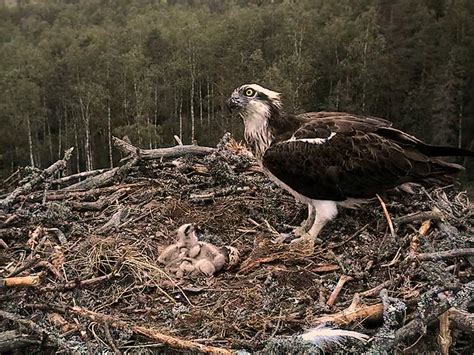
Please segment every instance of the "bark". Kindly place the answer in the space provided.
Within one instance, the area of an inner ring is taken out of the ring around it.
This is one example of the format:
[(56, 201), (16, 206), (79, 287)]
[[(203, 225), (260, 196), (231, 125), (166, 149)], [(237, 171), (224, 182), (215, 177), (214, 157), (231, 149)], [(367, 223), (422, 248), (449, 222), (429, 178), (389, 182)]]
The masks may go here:
[(84, 123), (85, 133), (85, 144), (86, 166), (87, 171), (93, 170), (92, 157), (91, 145), (90, 122), (90, 117), (89, 108), (90, 104), (88, 100), (86, 103), (80, 95), (79, 98), (80, 105), (82, 118)]
[(28, 114), (26, 117), (27, 123), (28, 135), (29, 151), (30, 161), (30, 165), (34, 167), (35, 166), (33, 150), (33, 144), (32, 133), (30, 117)]
[(207, 79), (207, 121), (208, 127), (210, 127), (211, 117), (211, 105), (210, 100), (211, 96), (210, 89), (210, 80), (208, 76)]
[(216, 148), (198, 146), (196, 145), (178, 145), (173, 147), (165, 148), (154, 149), (150, 150), (137, 148), (130, 144), (120, 139), (113, 137), (114, 145), (125, 154), (137, 155), (144, 160), (158, 159), (172, 157), (177, 157), (182, 156), (187, 154), (198, 155), (207, 155), (213, 153)]
[(112, 141), (111, 112), (110, 102), (108, 99), (107, 116), (108, 134), (109, 162), (110, 168), (113, 168), (113, 154)]
[(190, 53), (190, 70), (191, 80), (190, 101), (190, 105), (191, 127), (191, 144), (194, 144), (195, 138), (195, 120), (194, 105), (195, 83), (195, 65), (194, 48), (195, 47), (191, 46)]
[(182, 108), (182, 98), (180, 93), (179, 104), (179, 124), (179, 137), (182, 142), (183, 139), (183, 125)]

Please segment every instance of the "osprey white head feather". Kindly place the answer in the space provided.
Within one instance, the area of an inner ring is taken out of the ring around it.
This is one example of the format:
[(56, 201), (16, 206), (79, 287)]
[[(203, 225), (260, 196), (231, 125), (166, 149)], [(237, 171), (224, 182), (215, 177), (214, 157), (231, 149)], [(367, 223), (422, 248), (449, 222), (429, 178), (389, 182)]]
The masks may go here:
[(261, 157), (266, 149), (271, 145), (273, 138), (271, 132), (268, 128), (268, 122), (274, 111), (279, 111), (282, 107), (282, 103), (280, 97), (280, 93), (267, 89), (257, 84), (246, 84), (235, 89), (227, 103), (231, 109), (237, 111), (243, 120), (245, 128), (244, 134), (247, 141), (253, 143), (257, 157)]

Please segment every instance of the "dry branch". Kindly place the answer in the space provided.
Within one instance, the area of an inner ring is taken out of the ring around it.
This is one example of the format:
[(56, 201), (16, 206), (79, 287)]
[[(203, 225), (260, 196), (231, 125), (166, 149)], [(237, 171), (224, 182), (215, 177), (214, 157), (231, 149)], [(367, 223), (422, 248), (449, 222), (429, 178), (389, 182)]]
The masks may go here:
[(431, 253), (422, 253), (414, 254), (413, 257), (421, 261), (423, 261), (432, 260), (432, 261), (455, 257), (472, 256), (474, 255), (474, 248), (465, 248), (461, 249), (456, 249), (444, 251), (435, 252)]
[(66, 184), (74, 180), (77, 180), (83, 178), (89, 178), (87, 177), (98, 175), (110, 170), (111, 169), (99, 169), (95, 170), (82, 172), (76, 174), (65, 176), (61, 178), (52, 181), (51, 184), (56, 185)]
[(367, 306), (351, 306), (344, 310), (337, 313), (320, 317), (315, 320), (313, 325), (331, 322), (340, 325), (344, 325), (349, 324), (356, 321), (369, 320), (378, 320), (382, 318), (383, 312), (383, 304), (381, 303)]
[(56, 307), (48, 305), (40, 305), (32, 304), (28, 306), (38, 309), (53, 309), (56, 311), (69, 312), (98, 323), (107, 324), (111, 327), (126, 330), (130, 330), (137, 334), (144, 336), (156, 342), (164, 344), (172, 348), (186, 350), (192, 352), (225, 355), (231, 355), (235, 353), (227, 349), (204, 345), (193, 341), (182, 339), (162, 333), (158, 330), (136, 325), (132, 325), (124, 321), (109, 315), (96, 312), (80, 307), (66, 307), (60, 306)]
[(474, 314), (469, 313), (458, 309), (453, 308), (449, 310), (449, 318), (453, 326), (457, 329), (458, 329), (474, 334)]
[(11, 277), (2, 279), (0, 279), (0, 288), (3, 287), (33, 287), (38, 286), (38, 285), (40, 281), (40, 277), (36, 275), (36, 276), (15, 277)]
[(120, 180), (128, 174), (132, 167), (136, 165), (141, 158), (135, 155), (134, 158), (123, 165), (106, 171), (104, 173), (90, 177), (85, 180), (72, 185), (62, 189), (66, 191), (75, 190), (88, 190), (110, 185), (115, 182)]
[(58, 171), (63, 170), (66, 166), (67, 162), (70, 158), (72, 154), (73, 148), (67, 149), (62, 160), (57, 161), (28, 182), (12, 191), (7, 197), (0, 201), (0, 208), (7, 208), (11, 206), (16, 200), (20, 195), (26, 194), (32, 191), (34, 187), (41, 183), (46, 179)]
[(326, 303), (329, 306), (335, 305), (334, 304), (337, 298), (345, 283), (353, 279), (351, 276), (343, 275), (342, 274), (337, 284)]
[(394, 221), (395, 224), (399, 226), (409, 223), (417, 221), (434, 220), (440, 220), (442, 219), (442, 215), (440, 212), (436, 211), (427, 211), (425, 212), (418, 212), (408, 215), (396, 218)]
[(179, 145), (172, 147), (167, 148), (151, 149), (144, 149), (138, 148), (127, 142), (116, 137), (112, 137), (113, 139), (114, 146), (127, 155), (136, 155), (145, 160), (157, 159), (173, 157), (178, 157), (189, 154), (194, 155), (207, 155), (213, 153), (216, 148), (198, 146), (196, 145)]

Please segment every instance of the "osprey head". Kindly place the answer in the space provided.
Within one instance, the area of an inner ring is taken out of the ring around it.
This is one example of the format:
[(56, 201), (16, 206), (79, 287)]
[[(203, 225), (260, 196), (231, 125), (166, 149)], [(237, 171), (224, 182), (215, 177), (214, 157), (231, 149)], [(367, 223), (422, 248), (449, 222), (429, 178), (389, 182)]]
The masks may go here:
[(272, 91), (256, 84), (245, 84), (234, 90), (231, 96), (227, 101), (228, 108), (233, 112), (237, 112), (242, 117), (245, 128), (244, 134), (247, 141), (253, 145), (254, 154), (258, 157), (262, 156), (264, 152), (271, 143), (273, 137), (269, 127), (269, 120), (273, 117), (279, 116), (282, 105), (279, 93)]
[(243, 119), (254, 114), (267, 115), (273, 110), (279, 110), (282, 106), (280, 98), (280, 93), (275, 92), (265, 88), (257, 84), (245, 84), (234, 90), (231, 96), (227, 101), (227, 106), (231, 112), (238, 112)]

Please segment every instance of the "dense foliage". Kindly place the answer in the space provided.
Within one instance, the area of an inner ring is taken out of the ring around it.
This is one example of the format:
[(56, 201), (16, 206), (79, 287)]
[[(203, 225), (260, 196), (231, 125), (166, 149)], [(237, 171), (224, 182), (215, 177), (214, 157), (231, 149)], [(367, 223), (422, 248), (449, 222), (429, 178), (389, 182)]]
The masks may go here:
[(396, 125), (432, 142), (473, 148), (474, 129), (474, 2), (469, 0), (304, 0), (297, 1), (217, 0), (81, 0), (0, 1), (0, 165), (5, 175), (19, 165), (45, 166), (58, 158), (66, 147), (76, 146), (72, 170), (83, 170), (108, 166), (117, 161), (110, 148), (110, 135), (128, 136), (133, 143), (146, 148), (173, 144), (173, 135), (181, 136), (183, 143), (190, 143), (193, 138), (203, 145), (214, 144), (227, 129), (240, 137), (241, 123), (226, 112), (223, 101), (237, 85), (254, 81), (283, 93), (287, 111), (322, 110), (342, 110), (384, 117), (394, 121)]

